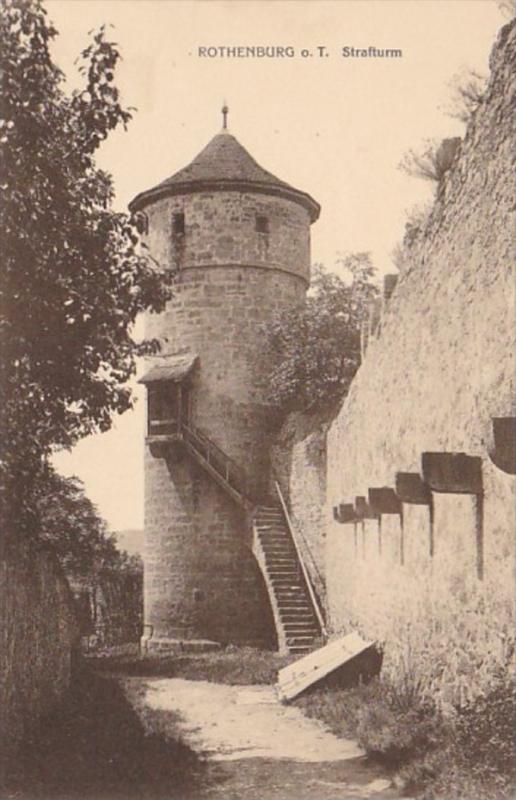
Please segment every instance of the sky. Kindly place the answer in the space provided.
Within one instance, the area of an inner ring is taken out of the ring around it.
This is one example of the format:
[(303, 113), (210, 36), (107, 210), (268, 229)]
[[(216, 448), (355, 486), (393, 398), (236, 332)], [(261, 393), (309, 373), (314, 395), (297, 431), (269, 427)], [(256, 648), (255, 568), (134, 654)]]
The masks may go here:
[[(263, 167), (299, 189), (309, 192), (322, 206), (321, 218), (312, 228), (312, 260), (333, 269), (340, 253), (370, 251), (379, 273), (395, 271), (389, 254), (402, 237), (407, 211), (431, 199), (431, 186), (400, 171), (397, 166), (407, 150), (420, 147), (424, 140), (463, 134), (463, 125), (444, 113), (450, 99), (449, 81), (467, 66), (487, 75), (489, 52), (504, 20), (494, 0), (200, 0), (47, 0), (46, 9), (60, 34), (53, 46), (53, 57), (64, 72), (70, 89), (80, 85), (75, 59), (88, 42), (88, 32), (106, 22), (123, 55), (116, 77), (125, 105), (137, 108), (127, 130), (115, 131), (99, 152), (98, 164), (113, 175), (116, 192), (115, 207), (122, 210), (137, 193), (156, 184), (186, 165), (222, 127), (222, 102), (229, 104), (229, 129)], [(57, 453), (54, 463), (60, 472), (82, 478), (88, 495), (113, 530), (143, 527), (143, 457), (144, 425), (143, 390), (135, 384), (135, 409), (116, 419), (112, 431), (82, 440), (71, 453)], [(210, 47), (293, 47), (295, 57), (243, 58), (199, 55)], [(345, 47), (359, 49), (371, 47), (402, 50), (401, 58), (344, 58)]]

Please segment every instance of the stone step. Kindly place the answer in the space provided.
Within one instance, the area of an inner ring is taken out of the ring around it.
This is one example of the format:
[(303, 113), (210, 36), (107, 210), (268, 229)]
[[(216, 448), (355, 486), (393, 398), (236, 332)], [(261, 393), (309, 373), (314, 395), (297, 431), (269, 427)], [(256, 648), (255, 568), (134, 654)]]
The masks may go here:
[(268, 537), (259, 537), (260, 544), (264, 551), (268, 553), (273, 553), (275, 548), (282, 548), (284, 552), (287, 552), (291, 557), (295, 558), (295, 554), (292, 546), (287, 538), (275, 536), (274, 538)]
[(272, 585), (276, 587), (280, 590), (290, 589), (291, 591), (300, 592), (304, 594), (303, 590), (299, 583), (288, 575), (285, 577), (279, 577), (271, 578), (270, 581)]
[(285, 630), (305, 630), (314, 635), (319, 634), (319, 627), (313, 618), (306, 620), (302, 619), (298, 621), (296, 618), (292, 619), (289, 617), (285, 618), (280, 616), (281, 624)]
[(254, 527), (258, 530), (266, 530), (275, 529), (284, 530), (286, 529), (284, 523), (280, 520), (271, 519), (269, 520), (259, 520), (254, 522)]
[(274, 545), (279, 545), (282, 547), (287, 547), (292, 554), (294, 550), (291, 543), (286, 536), (282, 536), (278, 533), (275, 533), (269, 536), (263, 535), (259, 536), (260, 543), (264, 549), (269, 549), (270, 547), (274, 547)]
[(315, 637), (310, 635), (304, 636), (298, 636), (286, 637), (286, 643), (289, 648), (292, 646), (296, 647), (297, 646), (302, 646), (309, 647), (313, 642)]
[(300, 605), (304, 609), (308, 608), (308, 601), (304, 592), (296, 591), (292, 591), (292, 589), (283, 590), (279, 585), (274, 593), (276, 596), (276, 601), (279, 607), (287, 611), (294, 607), (299, 608)]
[(280, 607), (279, 611), (280, 617), (283, 623), (292, 622), (315, 623), (315, 618), (313, 614), (303, 610), (301, 613), (292, 613), (292, 611), (283, 611)]
[(271, 552), (267, 550), (262, 550), (264, 556), (266, 564), (273, 563), (277, 559), (289, 560), (294, 561), (292, 554), (286, 551), (279, 551)]
[(294, 548), (291, 541), (287, 536), (283, 536), (278, 533), (276, 533), (270, 536), (267, 536), (263, 534), (260, 536), (258, 538), (262, 547), (269, 549), (276, 546), (287, 547), (290, 553), (294, 554)]
[(284, 578), (288, 577), (292, 579), (296, 584), (299, 580), (299, 576), (296, 570), (291, 568), (282, 568), (276, 567), (271, 569), (269, 568), (267, 571), (269, 578), (273, 579), (278, 578)]
[(297, 559), (293, 548), (287, 540), (267, 542), (260, 540), (260, 544), (265, 553), (265, 554), (273, 556), (277, 553), (286, 554), (297, 561)]
[(288, 646), (288, 648), (289, 654), (293, 655), (297, 655), (301, 656), (309, 653), (311, 649), (310, 647), (303, 646), (299, 647), (295, 646)]
[(298, 590), (286, 589), (280, 586), (275, 588), (274, 592), (277, 604), (279, 608), (285, 608), (289, 603), (291, 604), (296, 602), (304, 608), (307, 601), (306, 595), (302, 592)]
[(267, 527), (263, 527), (257, 528), (258, 536), (263, 537), (280, 536), (280, 537), (288, 539), (290, 542), (290, 538), (287, 534), (286, 530), (280, 527)]
[(275, 559), (291, 560), (292, 561), (294, 560), (291, 553), (287, 551), (277, 551), (271, 552), (268, 550), (263, 550), (264, 555), (266, 563), (274, 562)]
[(282, 625), (287, 636), (316, 636), (318, 633), (318, 629), (316, 625), (311, 625), (291, 623), (287, 623)]
[(265, 553), (266, 562), (268, 565), (289, 566), (298, 567), (298, 561), (291, 555), (279, 555), (275, 554)]
[(299, 571), (297, 565), (272, 563), (268, 562), (270, 563), (266, 563), (268, 575), (279, 574), (283, 575), (287, 574), (295, 575), (297, 580), (299, 577)]
[(262, 519), (255, 519), (253, 522), (253, 526), (258, 529), (265, 528), (263, 529), (275, 528), (279, 528), (285, 531), (286, 527), (285, 522), (279, 518), (264, 518)]
[(269, 574), (276, 572), (282, 572), (280, 573), (289, 572), (298, 575), (298, 567), (295, 563), (281, 562), (266, 562), (266, 567)]

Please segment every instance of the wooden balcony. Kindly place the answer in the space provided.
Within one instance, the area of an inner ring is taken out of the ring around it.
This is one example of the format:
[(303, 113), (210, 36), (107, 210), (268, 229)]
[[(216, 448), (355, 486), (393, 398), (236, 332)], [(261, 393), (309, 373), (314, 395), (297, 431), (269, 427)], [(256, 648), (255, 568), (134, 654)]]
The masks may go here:
[(169, 419), (153, 420), (148, 420), (148, 430), (146, 438), (146, 443), (150, 446), (152, 454), (157, 457), (163, 457), (170, 451), (171, 447), (182, 442), (183, 438), (180, 422), (174, 418)]

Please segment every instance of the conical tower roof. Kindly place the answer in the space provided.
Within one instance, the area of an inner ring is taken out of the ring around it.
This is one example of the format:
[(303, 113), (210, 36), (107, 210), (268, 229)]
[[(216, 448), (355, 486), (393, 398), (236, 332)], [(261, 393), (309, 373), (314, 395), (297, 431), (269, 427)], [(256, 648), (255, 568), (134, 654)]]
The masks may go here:
[(190, 164), (156, 186), (139, 194), (130, 204), (131, 211), (141, 210), (150, 203), (165, 196), (203, 191), (225, 190), (252, 191), (286, 197), (301, 204), (309, 211), (312, 223), (318, 218), (320, 210), (318, 203), (306, 193), (298, 190), (278, 178), (260, 166), (249, 153), (228, 130), (223, 128), (193, 160)]

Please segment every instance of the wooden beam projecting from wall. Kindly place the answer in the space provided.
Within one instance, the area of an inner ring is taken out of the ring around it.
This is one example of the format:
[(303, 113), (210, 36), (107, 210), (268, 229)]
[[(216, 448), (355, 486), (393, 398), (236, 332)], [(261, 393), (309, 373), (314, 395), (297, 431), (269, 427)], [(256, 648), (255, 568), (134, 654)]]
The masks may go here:
[(422, 474), (424, 480), (435, 493), (468, 494), (475, 496), (477, 571), (478, 578), (482, 580), (484, 576), (484, 558), (483, 554), (484, 526), (484, 506), (482, 468), (482, 458), (475, 456), (469, 456), (465, 453), (445, 452), (424, 452), (422, 456)]
[(500, 470), (512, 475), (516, 475), (516, 417), (497, 417), (492, 419), (493, 431), (493, 447), (489, 454), (492, 461)]

